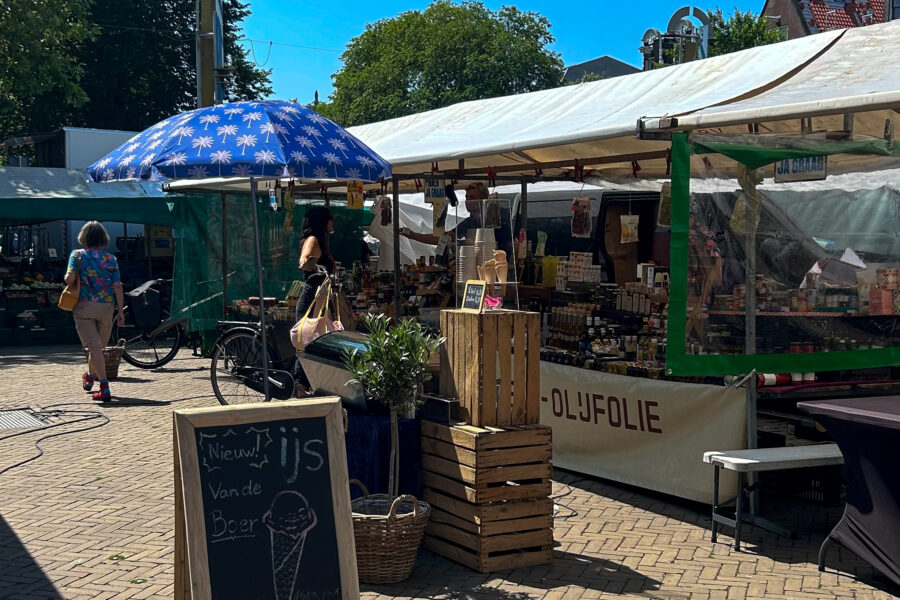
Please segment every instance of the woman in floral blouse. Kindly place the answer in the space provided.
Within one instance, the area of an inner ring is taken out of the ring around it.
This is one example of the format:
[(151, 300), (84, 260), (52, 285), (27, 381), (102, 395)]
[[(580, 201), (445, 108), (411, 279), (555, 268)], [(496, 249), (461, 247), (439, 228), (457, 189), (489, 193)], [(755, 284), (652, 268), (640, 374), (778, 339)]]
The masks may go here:
[(115, 257), (102, 250), (109, 242), (109, 236), (102, 224), (96, 221), (85, 223), (77, 239), (84, 249), (72, 251), (64, 281), (68, 285), (73, 284), (77, 276), (80, 280), (79, 299), (73, 311), (76, 329), (83, 347), (88, 351), (88, 371), (82, 375), (82, 386), (85, 391), (92, 391), (95, 382), (99, 381), (99, 391), (93, 393), (92, 398), (99, 401), (107, 401), (111, 399), (103, 352), (111, 333), (116, 303), (120, 309), (116, 316), (119, 327), (124, 325), (124, 299), (118, 264)]

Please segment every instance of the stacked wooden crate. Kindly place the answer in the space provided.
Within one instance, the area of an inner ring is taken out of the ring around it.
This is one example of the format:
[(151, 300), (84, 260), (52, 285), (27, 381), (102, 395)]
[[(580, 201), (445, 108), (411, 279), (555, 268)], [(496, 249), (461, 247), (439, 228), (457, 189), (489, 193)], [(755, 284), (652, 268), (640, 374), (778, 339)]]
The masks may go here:
[(425, 547), (457, 562), (482, 572), (543, 564), (552, 560), (551, 445), (551, 429), (537, 424), (539, 405), (539, 321), (535, 313), (500, 312), (481, 314), (442, 311), (442, 333), (448, 338), (446, 354), (442, 367), (441, 388), (446, 396), (459, 398), (465, 424), (450, 426), (425, 421), (422, 425), (422, 440), (425, 498), (432, 506), (432, 517), (426, 530)]
[(540, 418), (540, 317), (539, 313), (498, 310), (480, 314), (454, 310), (441, 311), (441, 330), (447, 341), (442, 347), (440, 390), (443, 397), (459, 399), (461, 420), (476, 426), (529, 424), (538, 423)]

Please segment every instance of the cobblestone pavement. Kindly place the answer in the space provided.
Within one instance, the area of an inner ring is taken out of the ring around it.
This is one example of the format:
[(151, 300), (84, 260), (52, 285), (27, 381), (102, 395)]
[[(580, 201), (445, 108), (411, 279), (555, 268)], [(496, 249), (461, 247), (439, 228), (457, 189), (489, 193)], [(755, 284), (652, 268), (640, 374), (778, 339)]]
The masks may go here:
[[(192, 358), (186, 350), (163, 371), (141, 371), (124, 364), (113, 389), (117, 402), (94, 406), (80, 389), (81, 358), (72, 349), (26, 349), (28, 356), (0, 349), (0, 373), (5, 381), (0, 410), (29, 406), (42, 409), (99, 410), (110, 422), (95, 419), (72, 423), (86, 414), (53, 415), (47, 424), (60, 426), (41, 432), (5, 437), (23, 430), (0, 430), (0, 470), (37, 454), (35, 442), (40, 436), (71, 432), (42, 442), (43, 457), (0, 474), (0, 598), (5, 600), (166, 599), (173, 598), (173, 502), (171, 413), (172, 409), (215, 405), (208, 379), (207, 360)], [(587, 599), (597, 598), (710, 599), (777, 598), (808, 599), (839, 598), (884, 599), (899, 591), (865, 564), (843, 549), (831, 550), (828, 572), (820, 575), (815, 565), (818, 542), (840, 515), (840, 509), (780, 500), (766, 515), (797, 528), (799, 538), (791, 540), (748, 526), (746, 552), (734, 553), (725, 534), (715, 546), (709, 542), (708, 508), (557, 471), (553, 488), (558, 504), (553, 565), (482, 575), (424, 551), (410, 580), (393, 586), (362, 586), (364, 599), (412, 598)]]

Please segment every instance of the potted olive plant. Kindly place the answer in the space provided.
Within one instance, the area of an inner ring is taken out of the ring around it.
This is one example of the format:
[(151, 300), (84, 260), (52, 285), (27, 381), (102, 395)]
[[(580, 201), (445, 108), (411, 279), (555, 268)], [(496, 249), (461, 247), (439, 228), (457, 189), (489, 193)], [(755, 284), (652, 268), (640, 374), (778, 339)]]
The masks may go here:
[(388, 494), (370, 495), (360, 483), (354, 482), (363, 489), (363, 497), (353, 501), (352, 508), (359, 579), (366, 583), (393, 583), (407, 579), (412, 570), (431, 507), (409, 495), (399, 496), (399, 415), (413, 415), (420, 402), (421, 385), (430, 378), (429, 368), (432, 358), (444, 339), (430, 335), (415, 321), (404, 321), (392, 326), (385, 315), (363, 317), (364, 328), (370, 333), (363, 349), (355, 349), (346, 353), (346, 363), (354, 378), (351, 382), (361, 386), (368, 400), (380, 401), (387, 406), (390, 416), (391, 443)]

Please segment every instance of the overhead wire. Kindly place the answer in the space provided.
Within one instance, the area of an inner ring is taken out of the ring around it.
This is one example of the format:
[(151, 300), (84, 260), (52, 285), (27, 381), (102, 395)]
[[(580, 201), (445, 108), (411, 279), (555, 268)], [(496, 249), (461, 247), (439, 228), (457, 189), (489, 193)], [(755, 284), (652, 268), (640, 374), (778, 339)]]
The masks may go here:
[[(107, 29), (114, 29), (149, 32), (165, 36), (175, 41), (186, 42), (194, 42), (196, 38), (196, 31), (190, 31), (183, 37), (178, 38), (171, 35), (174, 32), (150, 28), (98, 23), (91, 23), (97, 27)], [(255, 39), (244, 36), (240, 36), (236, 39), (240, 42), (250, 42), (252, 47), (253, 42), (294, 48), (308, 50), (338, 53), (343, 51), (339, 49), (316, 47), (276, 41)]]

